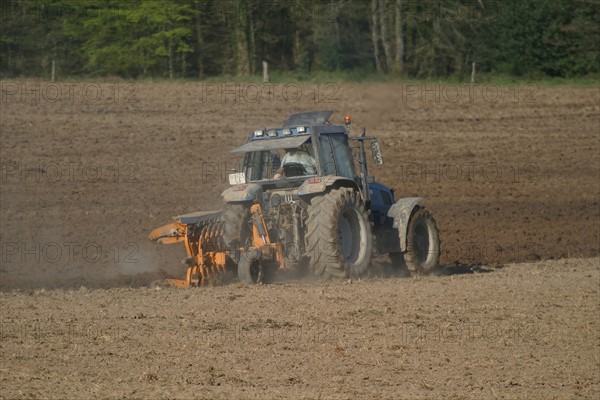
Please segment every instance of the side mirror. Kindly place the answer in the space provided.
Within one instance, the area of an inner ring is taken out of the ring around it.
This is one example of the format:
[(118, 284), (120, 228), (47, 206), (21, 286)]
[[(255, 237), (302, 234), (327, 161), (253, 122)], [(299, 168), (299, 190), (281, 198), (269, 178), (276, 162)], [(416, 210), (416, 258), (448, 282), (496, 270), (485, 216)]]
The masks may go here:
[(373, 158), (375, 165), (382, 165), (383, 163), (382, 152), (381, 154), (380, 146), (378, 141), (374, 141), (371, 143), (371, 147)]

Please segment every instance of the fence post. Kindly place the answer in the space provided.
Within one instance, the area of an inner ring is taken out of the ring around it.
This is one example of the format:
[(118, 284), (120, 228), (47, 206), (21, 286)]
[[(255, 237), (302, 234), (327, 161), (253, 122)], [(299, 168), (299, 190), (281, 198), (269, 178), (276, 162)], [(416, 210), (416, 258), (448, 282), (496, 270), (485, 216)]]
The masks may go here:
[(262, 64), (263, 70), (263, 81), (264, 83), (268, 83), (269, 81), (268, 68), (268, 64), (267, 62), (263, 60)]

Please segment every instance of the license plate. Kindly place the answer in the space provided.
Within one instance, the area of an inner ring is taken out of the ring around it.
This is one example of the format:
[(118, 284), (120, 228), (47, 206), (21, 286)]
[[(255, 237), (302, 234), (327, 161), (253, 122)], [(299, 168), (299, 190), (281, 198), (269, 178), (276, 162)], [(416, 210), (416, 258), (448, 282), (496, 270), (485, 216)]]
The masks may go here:
[(229, 174), (229, 181), (230, 185), (245, 184), (246, 182), (244, 173), (232, 173), (234, 174)]

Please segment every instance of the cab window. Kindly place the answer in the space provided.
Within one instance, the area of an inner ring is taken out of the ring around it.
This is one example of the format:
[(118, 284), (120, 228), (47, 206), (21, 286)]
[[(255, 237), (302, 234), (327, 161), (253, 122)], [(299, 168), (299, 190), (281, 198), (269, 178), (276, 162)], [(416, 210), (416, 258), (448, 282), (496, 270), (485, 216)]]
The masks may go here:
[(270, 151), (256, 151), (252, 152), (246, 153), (244, 164), (245, 168), (244, 169), (247, 181), (257, 181), (272, 178), (274, 165), (276, 161), (276, 159)]
[(337, 175), (349, 178), (354, 180), (356, 176), (352, 154), (348, 145), (348, 140), (345, 135), (337, 134), (332, 134), (330, 135), (324, 135), (320, 136), (320, 142), (323, 155), (322, 160), (322, 168), (325, 175)]

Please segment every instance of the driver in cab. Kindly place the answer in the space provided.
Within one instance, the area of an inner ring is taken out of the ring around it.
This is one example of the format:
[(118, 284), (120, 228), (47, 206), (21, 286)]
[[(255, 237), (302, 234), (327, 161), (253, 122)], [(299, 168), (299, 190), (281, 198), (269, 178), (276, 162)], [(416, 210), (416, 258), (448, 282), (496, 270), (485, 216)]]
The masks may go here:
[[(292, 176), (307, 175), (314, 175), (317, 173), (316, 166), (316, 161), (307, 151), (297, 148), (285, 148), (285, 154), (281, 162), (281, 167), (278, 169), (273, 178), (278, 179), (285, 175), (287, 164), (290, 168), (294, 164), (302, 167), (302, 173), (293, 173)], [(287, 175), (291, 175), (289, 171)]]

